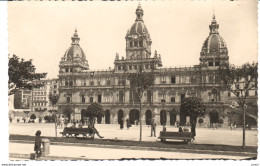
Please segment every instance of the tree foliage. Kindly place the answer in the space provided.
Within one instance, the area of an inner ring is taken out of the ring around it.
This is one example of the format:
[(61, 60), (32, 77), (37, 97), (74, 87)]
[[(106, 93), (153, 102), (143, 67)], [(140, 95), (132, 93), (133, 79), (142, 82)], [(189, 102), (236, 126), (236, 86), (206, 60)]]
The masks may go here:
[(20, 89), (28, 89), (30, 90), (34, 87), (38, 88), (42, 86), (44, 85), (38, 82), (34, 82), (34, 80), (40, 80), (41, 78), (45, 78), (47, 73), (35, 73), (36, 68), (35, 67), (32, 63), (32, 60), (26, 61), (24, 59), (20, 59), (18, 56), (14, 55), (10, 58), (9, 56), (9, 66), (8, 73), (9, 77), (8, 84), (9, 92), (8, 90), (8, 95), (12, 95), (13, 94)]
[(140, 70), (136, 73), (129, 73), (127, 77), (130, 82), (130, 88), (136, 92), (138, 94), (139, 100), (142, 98), (143, 92), (149, 88), (149, 87), (153, 86), (154, 82), (154, 73), (150, 72), (143, 72)]
[(201, 98), (195, 97), (185, 97), (182, 103), (181, 104), (181, 110), (185, 112), (185, 113), (187, 113), (185, 114), (190, 116), (192, 120), (196, 119), (198, 117), (203, 117), (205, 114), (205, 106)]
[(248, 63), (243, 64), (242, 66), (238, 66), (230, 65), (220, 68), (220, 77), (222, 81), (222, 86), (224, 86), (228, 91), (232, 93), (236, 96), (238, 100), (238, 104), (243, 108), (246, 103), (246, 101), (247, 95), (251, 89), (255, 88), (257, 85), (258, 71), (257, 73), (258, 67), (258, 63), (253, 62), (252, 64)]
[(104, 116), (103, 108), (100, 104), (96, 103), (93, 103), (89, 106), (88, 107), (86, 111), (85, 110), (86, 117), (90, 117), (91, 118), (96, 117), (100, 117)]
[(220, 77), (222, 81), (222, 86), (235, 95), (238, 100), (238, 105), (242, 108), (243, 114), (243, 140), (242, 145), (244, 149), (245, 147), (245, 135), (246, 107), (246, 100), (248, 96), (250, 90), (257, 87), (258, 71), (257, 73), (258, 67), (258, 63), (253, 62), (252, 64), (248, 63), (246, 63), (241, 66), (228, 65), (220, 68), (219, 70), (220, 74)]
[(57, 103), (59, 99), (59, 95), (54, 95), (50, 94), (49, 96), (49, 100), (52, 104), (52, 106), (55, 106)]

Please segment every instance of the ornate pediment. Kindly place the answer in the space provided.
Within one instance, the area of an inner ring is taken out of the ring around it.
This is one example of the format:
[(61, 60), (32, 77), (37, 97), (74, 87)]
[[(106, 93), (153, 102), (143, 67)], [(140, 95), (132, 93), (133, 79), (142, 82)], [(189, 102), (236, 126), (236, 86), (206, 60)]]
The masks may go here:
[(163, 89), (162, 89), (160, 90), (159, 90), (158, 94), (159, 96), (166, 95), (167, 91)]
[(171, 96), (175, 96), (177, 92), (176, 90), (171, 90), (169, 91), (168, 91), (167, 95)]

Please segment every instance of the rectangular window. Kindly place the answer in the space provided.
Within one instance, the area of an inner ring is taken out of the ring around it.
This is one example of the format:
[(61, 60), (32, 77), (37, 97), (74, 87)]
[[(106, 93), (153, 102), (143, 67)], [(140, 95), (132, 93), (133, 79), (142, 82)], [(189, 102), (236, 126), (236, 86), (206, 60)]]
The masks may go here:
[(236, 95), (239, 96), (240, 96), (240, 92), (237, 92)]
[(145, 68), (148, 69), (149, 69), (149, 65), (145, 65)]
[(256, 90), (255, 92), (255, 96), (258, 96), (258, 92)]
[(143, 41), (141, 41), (143, 40), (139, 41), (139, 47), (143, 47)]
[(137, 70), (137, 65), (136, 66), (135, 64), (134, 69)]
[(98, 83), (99, 87), (101, 84), (99, 80)]
[(66, 68), (66, 72), (69, 72), (69, 69)]
[(171, 97), (171, 103), (175, 103), (175, 97)]
[(228, 93), (228, 97), (231, 97), (231, 93), (229, 91)]
[(213, 62), (208, 62), (209, 64), (209, 66), (213, 66)]
[(134, 47), (138, 47), (138, 42), (136, 40), (134, 43)]
[(220, 62), (216, 61), (218, 62), (215, 62), (215, 66), (220, 66)]
[(82, 103), (85, 103), (85, 97), (86, 96), (82, 95)]
[(175, 76), (171, 76), (171, 83), (174, 84), (176, 83), (176, 77)]
[(133, 46), (133, 43), (131, 41), (130, 43), (130, 48), (134, 47)]
[(130, 64), (129, 69), (130, 70), (132, 70), (132, 66)]
[(121, 66), (118, 66), (118, 70), (121, 70)]
[(94, 85), (94, 81), (91, 81), (90, 84), (91, 85), (93, 86)]
[(93, 103), (93, 97), (90, 97), (90, 103)]
[(102, 95), (98, 95), (98, 103), (101, 103), (102, 99)]
[(164, 84), (166, 83), (166, 79), (164, 75), (162, 76), (161, 77), (161, 83)]
[(107, 85), (110, 86), (110, 80), (107, 80)]

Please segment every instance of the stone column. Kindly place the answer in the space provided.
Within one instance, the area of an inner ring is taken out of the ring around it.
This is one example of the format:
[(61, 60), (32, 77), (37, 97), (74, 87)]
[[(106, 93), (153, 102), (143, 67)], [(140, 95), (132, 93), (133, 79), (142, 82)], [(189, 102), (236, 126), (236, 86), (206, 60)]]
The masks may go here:
[(180, 122), (180, 114), (177, 114), (176, 117), (176, 123), (177, 121)]
[(166, 112), (166, 125), (169, 126), (170, 126), (170, 112)]
[(156, 109), (154, 109), (154, 120), (158, 126), (160, 123), (160, 113), (157, 112), (160, 112)]

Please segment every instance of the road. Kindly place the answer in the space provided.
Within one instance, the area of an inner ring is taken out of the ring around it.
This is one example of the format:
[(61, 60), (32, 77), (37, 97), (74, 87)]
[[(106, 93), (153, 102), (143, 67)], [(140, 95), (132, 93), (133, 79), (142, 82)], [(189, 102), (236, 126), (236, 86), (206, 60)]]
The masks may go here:
[[(171, 159), (232, 159), (236, 160), (245, 159), (248, 157), (242, 156), (237, 156), (205, 154), (192, 153), (174, 152), (157, 151), (135, 150), (119, 149), (101, 148), (87, 147), (69, 146), (51, 145), (50, 148), (50, 156), (65, 157), (69, 157), (85, 159), (120, 159), (124, 158), (124, 159), (128, 158), (128, 159), (132, 158), (141, 159), (139, 158), (158, 159), (162, 158)], [(9, 153), (29, 154), (35, 152), (33, 152), (34, 144), (11, 143), (9, 143)]]
[[(196, 137), (196, 144), (218, 144), (229, 145), (242, 146), (242, 129), (232, 130), (225, 128), (219, 128), (215, 130), (207, 128), (201, 128), (197, 127), (196, 132), (197, 136)], [(138, 141), (140, 133), (139, 132), (140, 127), (135, 125), (134, 125), (128, 130), (124, 128), (123, 130), (119, 130), (119, 125), (113, 124), (95, 124), (96, 128), (105, 139), (114, 139), (116, 138), (122, 140), (131, 140)], [(36, 124), (28, 123), (11, 123), (9, 126), (9, 133), (12, 134), (28, 135), (35, 136), (36, 130), (41, 130), (43, 136), (50, 136), (55, 137), (55, 129), (54, 124), (49, 124), (41, 123), (43, 124), (35, 123)], [(257, 146), (257, 130), (246, 130), (246, 146)], [(145, 125), (143, 128), (143, 134), (142, 141), (156, 141), (158, 137), (150, 137), (151, 128)], [(177, 131), (177, 128), (170, 126), (166, 126), (168, 131)], [(159, 136), (159, 132), (162, 130), (162, 126), (158, 125), (156, 132), (157, 136)], [(58, 136), (61, 137), (61, 134), (59, 134), (63, 129), (58, 127)]]

